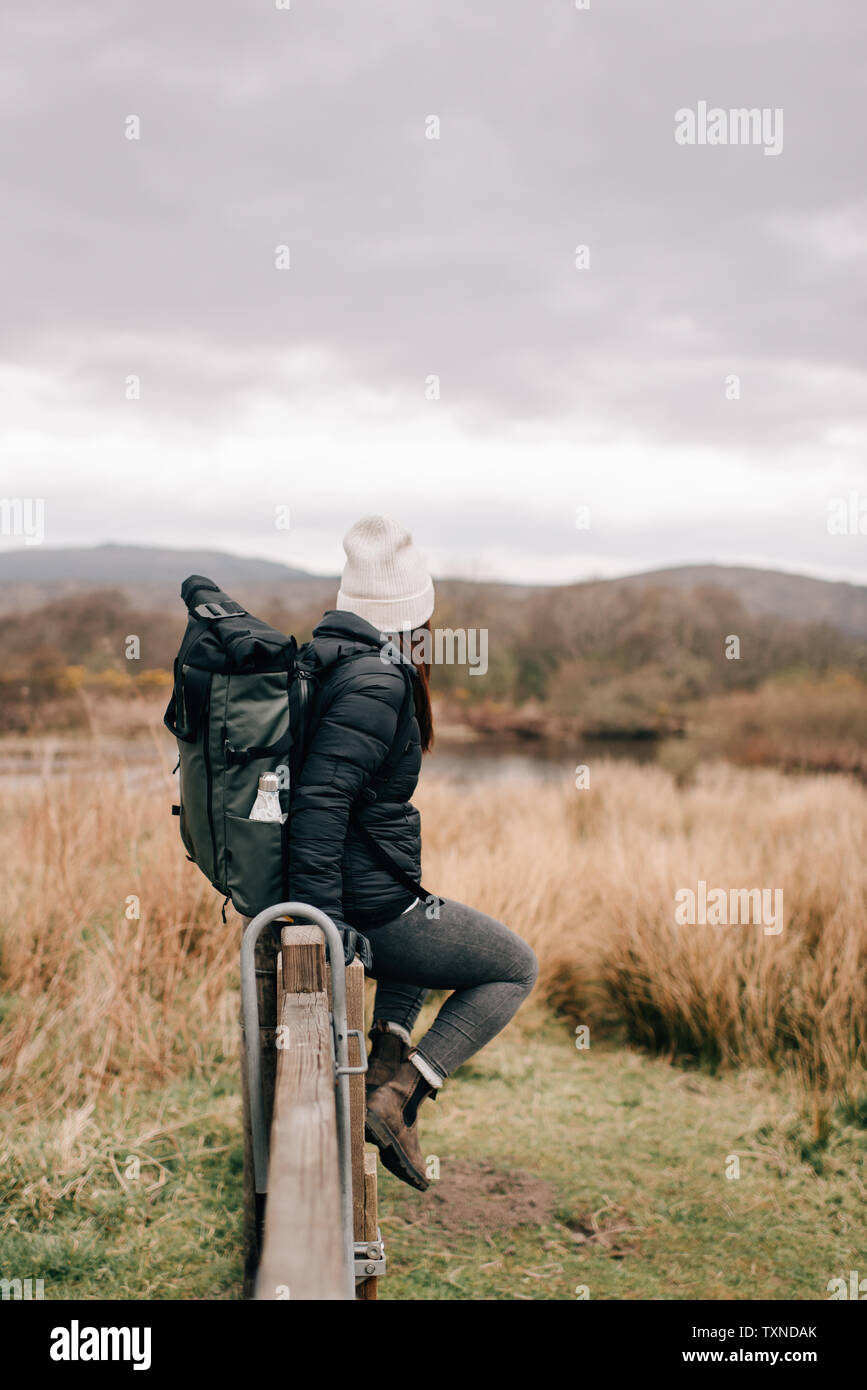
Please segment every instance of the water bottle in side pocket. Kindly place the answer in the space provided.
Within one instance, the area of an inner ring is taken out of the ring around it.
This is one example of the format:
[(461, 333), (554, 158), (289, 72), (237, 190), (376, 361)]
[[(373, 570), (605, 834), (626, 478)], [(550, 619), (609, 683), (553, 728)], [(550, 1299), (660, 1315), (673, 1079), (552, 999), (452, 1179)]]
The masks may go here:
[(257, 796), (250, 813), (249, 819), (255, 821), (278, 822), (285, 822), (288, 814), (281, 811), (279, 796), (279, 778), (275, 772), (267, 772), (259, 776)]

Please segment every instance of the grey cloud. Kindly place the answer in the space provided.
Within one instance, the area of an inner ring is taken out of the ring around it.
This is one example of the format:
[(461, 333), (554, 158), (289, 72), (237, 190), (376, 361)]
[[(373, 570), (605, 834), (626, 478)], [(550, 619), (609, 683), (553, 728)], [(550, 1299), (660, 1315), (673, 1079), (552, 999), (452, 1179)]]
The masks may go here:
[[(7, 109), (16, 130), (2, 164), (4, 313), (0, 350), (6, 358), (66, 372), (95, 411), (114, 411), (118, 374), (141, 369), (149, 381), (142, 412), (162, 428), (210, 430), (225, 424), (257, 393), (346, 392), (359, 385), (412, 403), (429, 372), (442, 375), (443, 401), (469, 432), (507, 432), (529, 419), (576, 436), (614, 437), (626, 428), (650, 440), (764, 446), (762, 458), (821, 437), (832, 421), (864, 421), (863, 130), (863, 8), (852, 2), (795, 0), (774, 12), (744, 0), (722, 6), (685, 0), (575, 9), (567, 3), (516, 0), (494, 6), (322, 3), (281, 11), (239, 3), (104, 3), (44, 15), (21, 6), (6, 22), (5, 63), (13, 67)], [(785, 151), (775, 160), (752, 148), (680, 148), (673, 143), (674, 111), (702, 99), (724, 106), (783, 106)], [(318, 356), (308, 373), (287, 377), (282, 355), (306, 350)], [(742, 400), (725, 402), (721, 376), (742, 373)], [(274, 271), (272, 251), (283, 240), (291, 244), (292, 270)], [(125, 141), (122, 120), (131, 112), (142, 117), (142, 141)], [(442, 139), (425, 141), (423, 120), (432, 112), (442, 119)], [(591, 270), (574, 270), (574, 247), (591, 246)]]

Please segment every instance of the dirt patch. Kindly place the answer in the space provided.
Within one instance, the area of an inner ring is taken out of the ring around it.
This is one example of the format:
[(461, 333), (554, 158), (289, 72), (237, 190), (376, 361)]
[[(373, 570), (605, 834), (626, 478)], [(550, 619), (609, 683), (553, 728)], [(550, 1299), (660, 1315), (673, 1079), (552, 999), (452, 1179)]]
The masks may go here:
[(550, 1226), (555, 1238), (545, 1243), (545, 1248), (563, 1256), (578, 1247), (589, 1246), (604, 1250), (613, 1260), (640, 1253), (640, 1228), (633, 1225), (625, 1209), (607, 1199), (599, 1210), (561, 1220), (553, 1216), (559, 1204), (555, 1184), (520, 1169), (502, 1170), (485, 1161), (442, 1159), (440, 1179), (432, 1181), (424, 1195), (402, 1187), (399, 1197), (399, 1218), (411, 1226), (457, 1234), (500, 1233), (524, 1226)]
[(443, 1159), (441, 1166), (441, 1175), (424, 1194), (407, 1193), (411, 1224), (435, 1226), (455, 1233), (465, 1233), (506, 1231), (519, 1226), (539, 1226), (551, 1221), (557, 1198), (553, 1184), (520, 1169), (498, 1170), (491, 1163)]
[(598, 1211), (565, 1222), (565, 1228), (575, 1246), (593, 1244), (602, 1248), (615, 1260), (640, 1252), (640, 1229), (632, 1225), (624, 1209), (616, 1204), (608, 1203)]

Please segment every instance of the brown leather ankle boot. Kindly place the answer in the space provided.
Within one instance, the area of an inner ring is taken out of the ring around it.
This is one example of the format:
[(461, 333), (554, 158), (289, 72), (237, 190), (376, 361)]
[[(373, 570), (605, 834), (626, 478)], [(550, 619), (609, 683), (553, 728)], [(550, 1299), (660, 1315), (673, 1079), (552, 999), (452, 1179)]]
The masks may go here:
[(376, 1022), (368, 1035), (371, 1040), (371, 1048), (368, 1057), (368, 1069), (365, 1075), (365, 1087), (368, 1103), (374, 1091), (393, 1078), (402, 1064), (408, 1059), (410, 1047), (401, 1036), (388, 1030), (385, 1021)]
[(429, 1184), (425, 1174), (425, 1166), (417, 1131), (417, 1112), (422, 1100), (435, 1091), (408, 1058), (387, 1082), (376, 1089), (369, 1098), (366, 1116), (365, 1138), (379, 1148), (382, 1163), (393, 1174), (419, 1190), (426, 1190)]

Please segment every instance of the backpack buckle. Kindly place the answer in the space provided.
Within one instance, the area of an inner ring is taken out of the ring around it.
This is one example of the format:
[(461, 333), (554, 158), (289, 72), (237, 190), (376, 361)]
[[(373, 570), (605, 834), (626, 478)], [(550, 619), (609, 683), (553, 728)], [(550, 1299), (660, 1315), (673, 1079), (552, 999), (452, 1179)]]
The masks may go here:
[(362, 798), (369, 802), (375, 802), (377, 799), (377, 792), (372, 787), (368, 786), (361, 793)]
[(240, 616), (248, 614), (246, 610), (232, 600), (226, 600), (231, 605), (231, 609), (219, 603), (213, 602), (207, 602), (197, 605), (193, 611), (199, 617), (206, 620)]

